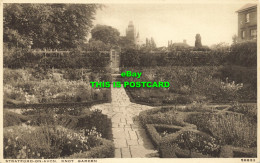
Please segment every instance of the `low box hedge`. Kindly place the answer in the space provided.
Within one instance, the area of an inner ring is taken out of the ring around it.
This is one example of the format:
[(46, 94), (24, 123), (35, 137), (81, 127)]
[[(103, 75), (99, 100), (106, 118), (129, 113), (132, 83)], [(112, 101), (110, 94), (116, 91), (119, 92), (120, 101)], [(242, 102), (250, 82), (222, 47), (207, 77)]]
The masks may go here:
[(102, 143), (102, 145), (92, 148), (91, 150), (83, 153), (76, 153), (66, 158), (67, 159), (71, 159), (88, 158), (113, 158), (114, 156), (114, 152), (115, 148), (113, 142), (105, 139), (101, 139)]
[(192, 99), (190, 96), (186, 95), (179, 95), (171, 99), (164, 98), (170, 95), (168, 94), (164, 96), (158, 96), (154, 97), (151, 95), (147, 93), (145, 96), (146, 97), (139, 97), (140, 93), (140, 92), (135, 89), (131, 88), (125, 88), (126, 92), (129, 97), (131, 102), (144, 105), (153, 106), (160, 106), (164, 105), (165, 106), (169, 105), (184, 104), (188, 104), (192, 103)]
[[(180, 131), (182, 131), (180, 130), (184, 128), (183, 127), (171, 125), (161, 124), (146, 124), (146, 130), (152, 141), (155, 147), (158, 147), (161, 142), (162, 138), (163, 138), (157, 130), (160, 129), (176, 129)], [(175, 133), (171, 134), (169, 134), (165, 136), (176, 135), (176, 133)]]

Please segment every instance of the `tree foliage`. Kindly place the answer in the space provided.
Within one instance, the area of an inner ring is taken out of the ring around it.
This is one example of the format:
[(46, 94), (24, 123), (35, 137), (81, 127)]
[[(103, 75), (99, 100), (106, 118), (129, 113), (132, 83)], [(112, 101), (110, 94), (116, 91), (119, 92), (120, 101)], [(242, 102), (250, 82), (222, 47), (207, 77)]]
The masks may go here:
[(4, 42), (8, 44), (8, 46), (22, 47), (26, 47), (30, 46), (33, 48), (44, 48), (59, 49), (76, 48), (81, 44), (86, 41), (87, 35), (92, 25), (96, 11), (100, 6), (95, 4), (4, 4)]
[(92, 37), (93, 39), (98, 40), (99, 40), (105, 43), (105, 44), (118, 45), (118, 42), (120, 38), (120, 34), (118, 30), (110, 26), (104, 25), (96, 25), (91, 31)]
[(200, 34), (196, 34), (195, 39), (196, 39), (195, 42), (195, 47), (197, 48), (201, 48), (202, 47), (201, 38)]
[(231, 51), (230, 54), (227, 59), (230, 64), (233, 64), (248, 67), (255, 67), (257, 64), (257, 41), (253, 40), (252, 41), (248, 41), (236, 43), (237, 44), (232, 44), (231, 49), (230, 47)]
[(120, 36), (119, 42), (118, 42), (120, 47), (123, 49), (131, 49), (135, 48), (135, 46), (134, 42), (125, 36)]

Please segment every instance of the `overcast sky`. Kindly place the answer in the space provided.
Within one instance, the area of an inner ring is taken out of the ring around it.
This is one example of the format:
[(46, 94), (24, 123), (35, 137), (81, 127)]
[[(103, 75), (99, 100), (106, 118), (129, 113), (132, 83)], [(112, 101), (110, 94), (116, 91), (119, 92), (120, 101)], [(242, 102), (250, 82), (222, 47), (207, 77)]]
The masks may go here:
[(236, 11), (249, 1), (244, 0), (242, 4), (240, 1), (225, 3), (201, 3), (193, 4), (189, 3), (153, 4), (105, 4), (105, 7), (97, 12), (95, 24), (99, 24), (108, 25), (118, 29), (122, 37), (125, 36), (125, 30), (127, 27), (129, 22), (131, 19), (140, 35), (141, 40), (145, 42), (145, 37), (153, 37), (158, 47), (159, 46), (167, 46), (168, 40), (172, 40), (174, 42), (182, 42), (185, 38), (188, 44), (194, 47), (195, 36), (198, 32), (201, 36), (203, 45), (207, 45), (209, 46), (221, 42), (232, 43), (232, 36), (237, 33), (237, 15)]

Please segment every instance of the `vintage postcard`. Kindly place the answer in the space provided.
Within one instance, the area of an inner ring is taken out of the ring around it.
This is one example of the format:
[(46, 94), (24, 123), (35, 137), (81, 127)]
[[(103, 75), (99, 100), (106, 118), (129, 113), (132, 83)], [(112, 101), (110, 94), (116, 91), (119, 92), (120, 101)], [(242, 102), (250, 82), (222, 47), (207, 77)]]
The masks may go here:
[(2, 39), (1, 44), (1, 89), (1, 146), (0, 163), (33, 162), (73, 162), (77, 163), (90, 162), (207, 162), (259, 162), (259, 141), (257, 141), (258, 130), (257, 93), (257, 59), (259, 28), (259, 0), (236, 0), (218, 1), (214, 0), (182, 1), (177, 0), (131, 1), (13, 1), (3, 0), (1, 4)]

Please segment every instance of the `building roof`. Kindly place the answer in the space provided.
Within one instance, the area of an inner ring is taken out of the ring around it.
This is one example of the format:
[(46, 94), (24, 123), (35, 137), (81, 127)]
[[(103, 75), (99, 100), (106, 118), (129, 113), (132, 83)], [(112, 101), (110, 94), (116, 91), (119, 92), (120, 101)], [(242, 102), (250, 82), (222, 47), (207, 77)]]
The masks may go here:
[(240, 12), (253, 8), (257, 7), (257, 4), (253, 4), (249, 3), (251, 4), (247, 4), (242, 7), (238, 10), (235, 12)]
[(188, 47), (190, 46), (186, 43), (178, 42), (177, 43), (173, 43), (172, 46), (175, 47)]

